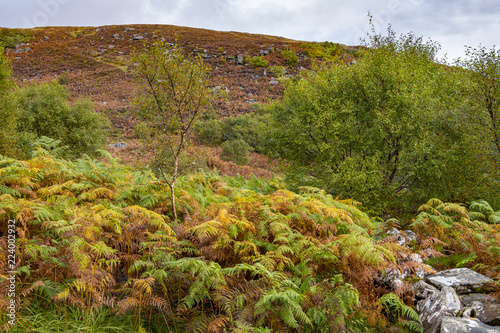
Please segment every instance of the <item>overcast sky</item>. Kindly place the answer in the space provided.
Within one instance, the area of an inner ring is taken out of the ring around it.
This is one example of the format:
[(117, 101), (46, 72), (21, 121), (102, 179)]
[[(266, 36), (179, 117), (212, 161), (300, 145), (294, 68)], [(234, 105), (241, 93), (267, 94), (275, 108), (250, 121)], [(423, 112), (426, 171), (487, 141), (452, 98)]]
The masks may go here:
[(93, 26), (141, 23), (168, 24), (228, 31), (237, 31), (273, 35), (308, 41), (329, 41), (352, 45), (359, 45), (369, 28), (367, 14), (372, 13), (378, 32), (385, 32), (389, 22), (398, 34), (412, 31), (417, 35), (440, 43), (442, 47), (441, 57), (446, 53), (449, 61), (464, 56), (464, 45), (477, 46), (482, 45), (490, 48), (495, 45), (500, 46), (500, 0), (308, 0), (126, 0), (0, 0), (0, 26), (7, 27), (62, 26)]

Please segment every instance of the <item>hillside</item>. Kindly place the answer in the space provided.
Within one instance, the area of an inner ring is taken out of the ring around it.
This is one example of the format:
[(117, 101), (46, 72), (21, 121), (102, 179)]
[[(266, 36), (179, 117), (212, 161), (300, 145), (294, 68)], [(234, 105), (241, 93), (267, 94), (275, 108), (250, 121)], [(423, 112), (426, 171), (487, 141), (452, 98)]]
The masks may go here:
[[(90, 97), (98, 110), (108, 110), (119, 112), (129, 108), (134, 90), (132, 72), (133, 65), (127, 57), (134, 48), (142, 48), (144, 44), (160, 39), (168, 43), (178, 43), (188, 52), (200, 55), (212, 68), (211, 85), (225, 87), (229, 93), (229, 103), (220, 106), (221, 116), (225, 116), (248, 112), (250, 105), (255, 102), (263, 103), (277, 98), (282, 95), (282, 84), (273, 85), (269, 83), (273, 78), (269, 68), (276, 65), (285, 66), (289, 75), (295, 75), (301, 67), (310, 68), (311, 61), (303, 47), (304, 42), (291, 40), (279, 37), (235, 32), (222, 32), (200, 29), (162, 25), (123, 25), (119, 26), (87, 27), (51, 27), (28, 29), (32, 36), (29, 42), (7, 52), (12, 59), (13, 75), (22, 85), (43, 82), (63, 77), (74, 97)], [(256, 68), (247, 64), (243, 65), (243, 57), (254, 57), (261, 56), (268, 61), (268, 68)], [(280, 52), (291, 49), (298, 53), (298, 63), (293, 66), (287, 66), (287, 60)], [(346, 51), (356, 49), (345, 47)], [(345, 59), (351, 58), (346, 52)]]
[[(215, 106), (220, 118), (251, 112), (254, 103), (266, 103), (283, 97), (283, 81), (274, 77), (281, 76), (292, 77), (316, 61), (333, 60), (340, 62), (350, 61), (358, 48), (329, 43), (309, 43), (272, 36), (234, 32), (223, 32), (201, 29), (163, 25), (122, 25), (96, 27), (46, 27), (23, 30), (1, 29), (3, 35), (16, 35), (19, 31), (31, 37), (25, 42), (15, 44), (5, 52), (12, 62), (13, 76), (20, 87), (57, 80), (68, 88), (72, 99), (89, 98), (97, 111), (109, 118), (113, 127), (109, 135), (108, 144), (124, 139), (129, 147), (124, 150), (110, 150), (113, 156), (121, 158), (125, 163), (140, 164), (141, 154), (135, 150), (141, 144), (136, 142), (133, 129), (139, 122), (132, 112), (131, 103), (136, 91), (130, 53), (155, 40), (180, 44), (187, 53), (198, 55), (211, 67), (210, 86), (227, 92), (227, 100)], [(253, 168), (253, 174), (266, 175), (260, 155), (252, 155), (250, 164)], [(260, 57), (268, 63), (263, 67), (250, 64), (252, 57)], [(218, 165), (219, 169), (234, 169), (234, 165)], [(238, 168), (238, 174), (247, 172)], [(211, 155), (219, 155), (215, 150)]]

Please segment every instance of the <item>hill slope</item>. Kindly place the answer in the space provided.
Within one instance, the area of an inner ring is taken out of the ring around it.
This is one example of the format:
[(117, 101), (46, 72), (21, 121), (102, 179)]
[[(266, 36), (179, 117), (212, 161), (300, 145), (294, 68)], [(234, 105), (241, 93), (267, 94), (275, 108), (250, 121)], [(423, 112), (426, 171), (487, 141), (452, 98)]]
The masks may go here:
[[(222, 116), (247, 112), (250, 104), (254, 102), (265, 102), (281, 96), (282, 90), (281, 84), (271, 85), (272, 76), (270, 68), (255, 68), (247, 64), (241, 65), (244, 57), (262, 56), (269, 63), (269, 67), (279, 65), (287, 67), (288, 74), (295, 75), (301, 67), (310, 67), (311, 62), (300, 42), (279, 37), (235, 32), (222, 32), (200, 29), (162, 25), (130, 25), (124, 26), (82, 27), (49, 27), (28, 29), (32, 36), (29, 43), (20, 45), (9, 52), (12, 62), (15, 78), (20, 82), (33, 83), (48, 81), (61, 76), (74, 97), (90, 97), (99, 111), (107, 109), (117, 111), (126, 109), (130, 104), (134, 90), (131, 64), (128, 56), (134, 48), (142, 48), (144, 44), (160, 39), (168, 43), (180, 43), (187, 52), (200, 55), (212, 68), (211, 83), (215, 86), (221, 86), (229, 90), (229, 103), (220, 106)], [(297, 51), (298, 61), (293, 67), (287, 66), (287, 59), (280, 53), (285, 50)]]

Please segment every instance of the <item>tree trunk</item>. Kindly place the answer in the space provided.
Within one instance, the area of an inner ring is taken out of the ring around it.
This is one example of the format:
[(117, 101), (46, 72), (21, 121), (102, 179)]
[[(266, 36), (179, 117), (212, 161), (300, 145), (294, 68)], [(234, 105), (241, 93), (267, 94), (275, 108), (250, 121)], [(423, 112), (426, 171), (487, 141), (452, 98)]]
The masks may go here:
[(174, 220), (177, 220), (177, 214), (175, 204), (175, 188), (174, 190), (175, 181), (174, 181), (170, 183), (171, 197), (171, 201), (173, 214)]

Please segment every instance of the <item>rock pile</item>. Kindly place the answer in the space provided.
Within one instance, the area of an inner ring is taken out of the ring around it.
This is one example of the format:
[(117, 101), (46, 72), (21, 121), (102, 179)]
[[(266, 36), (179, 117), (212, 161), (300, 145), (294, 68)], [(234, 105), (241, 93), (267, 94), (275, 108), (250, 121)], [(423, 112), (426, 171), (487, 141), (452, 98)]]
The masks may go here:
[[(418, 278), (417, 282), (413, 283), (414, 296), (418, 301), (417, 310), (424, 326), (424, 333), (500, 333), (500, 301), (492, 295), (492, 280), (483, 275), (466, 268), (459, 268), (441, 271), (434, 274), (427, 273), (434, 268), (424, 264), (418, 254), (411, 254), (408, 259), (414, 262), (417, 269), (413, 272), (402, 271), (398, 269), (390, 269), (381, 277), (381, 281), (385, 283), (394, 289), (402, 285), (405, 277), (412, 275)], [(416, 235), (410, 231), (401, 232), (395, 228), (387, 233), (395, 238), (396, 243), (401, 246), (409, 247), (410, 243), (416, 241)], [(419, 272), (419, 266), (425, 268), (426, 265), (429, 269)]]

